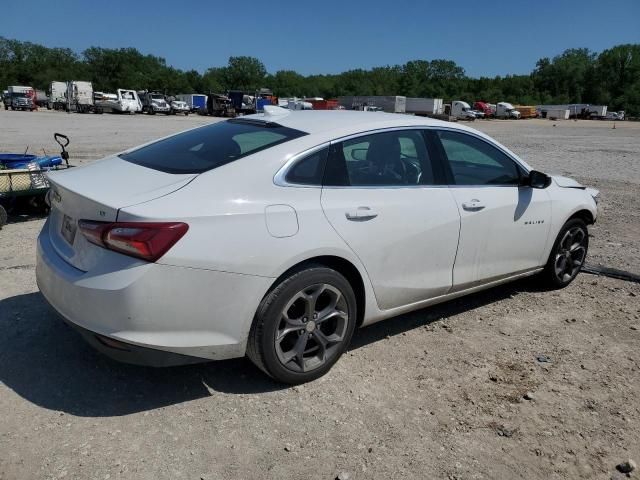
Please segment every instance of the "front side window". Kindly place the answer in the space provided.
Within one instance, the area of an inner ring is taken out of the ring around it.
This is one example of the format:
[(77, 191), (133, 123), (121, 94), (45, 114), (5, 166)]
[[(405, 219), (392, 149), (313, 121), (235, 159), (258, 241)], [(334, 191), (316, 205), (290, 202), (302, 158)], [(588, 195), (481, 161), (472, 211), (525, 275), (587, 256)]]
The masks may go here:
[(138, 165), (169, 173), (180, 174), (201, 173), (234, 161), (246, 156), (303, 136), (304, 132), (272, 123), (237, 120), (228, 120), (188, 131), (154, 143), (125, 154), (121, 154), (120, 158)]
[(326, 168), (324, 180), (324, 185), (363, 186), (389, 186), (434, 185), (434, 175), (431, 160), (426, 147), (421, 130), (404, 130), (387, 132), (363, 136), (348, 140), (332, 146), (330, 157)]
[(520, 181), (520, 170), (515, 162), (501, 151), (487, 142), (466, 133), (447, 131), (438, 131), (438, 135), (445, 153), (455, 185), (518, 185)]

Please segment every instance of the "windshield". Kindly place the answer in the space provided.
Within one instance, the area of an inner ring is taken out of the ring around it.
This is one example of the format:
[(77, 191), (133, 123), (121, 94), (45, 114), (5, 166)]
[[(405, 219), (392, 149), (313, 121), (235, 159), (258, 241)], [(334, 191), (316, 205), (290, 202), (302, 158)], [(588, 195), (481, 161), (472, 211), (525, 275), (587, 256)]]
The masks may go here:
[(157, 99), (162, 100), (164, 99), (164, 96), (160, 94), (153, 94), (155, 95), (151, 95), (152, 100), (153, 99)]
[(201, 173), (237, 160), (243, 157), (305, 135), (307, 133), (272, 123), (244, 120), (229, 120), (188, 131), (154, 143), (128, 153), (121, 154), (120, 158), (135, 164), (165, 172), (178, 174)]
[(27, 98), (27, 97), (26, 93), (20, 92), (13, 92), (13, 97), (16, 98)]

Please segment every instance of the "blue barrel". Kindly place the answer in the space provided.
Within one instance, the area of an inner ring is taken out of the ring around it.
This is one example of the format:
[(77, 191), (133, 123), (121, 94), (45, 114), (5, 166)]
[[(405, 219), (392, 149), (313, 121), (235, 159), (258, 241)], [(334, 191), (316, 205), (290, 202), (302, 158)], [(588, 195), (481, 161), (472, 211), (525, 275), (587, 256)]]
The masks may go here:
[(257, 110), (260, 111), (264, 110), (264, 106), (268, 106), (272, 105), (272, 103), (270, 99), (268, 99), (258, 98), (257, 100), (256, 107), (257, 105)]
[(62, 160), (60, 156), (43, 156), (39, 157), (35, 155), (16, 154), (8, 153), (0, 153), (0, 164), (7, 169), (26, 169), (31, 162), (37, 162), (40, 168), (51, 168), (62, 164)]

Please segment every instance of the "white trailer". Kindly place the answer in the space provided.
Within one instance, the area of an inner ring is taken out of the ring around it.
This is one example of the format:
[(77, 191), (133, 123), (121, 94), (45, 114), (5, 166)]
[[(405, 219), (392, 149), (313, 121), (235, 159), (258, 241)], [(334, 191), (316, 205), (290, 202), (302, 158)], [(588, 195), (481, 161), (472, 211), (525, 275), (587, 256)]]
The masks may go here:
[(66, 105), (68, 111), (75, 111), (79, 113), (88, 113), (94, 109), (93, 88), (91, 82), (83, 81), (67, 81), (66, 100), (67, 100)]
[(557, 105), (539, 105), (535, 107), (543, 118), (549, 116), (549, 111), (554, 111), (555, 114), (559, 110), (569, 110), (569, 118), (580, 118), (584, 119), (595, 118), (606, 118), (608, 106), (602, 105), (579, 104), (561, 104)]
[(56, 81), (52, 81), (50, 84), (48, 92), (49, 92), (49, 99), (47, 107), (50, 111), (52, 109), (59, 110), (65, 110), (67, 101), (66, 99), (67, 87), (67, 82)]
[(411, 113), (417, 115), (439, 115), (443, 113), (443, 99), (431, 98), (407, 97), (406, 100), (406, 107), (405, 109), (406, 113)]
[(557, 108), (559, 109), (549, 109), (545, 110), (546, 114), (546, 118), (554, 120), (568, 120), (571, 113), (569, 109)]
[(382, 110), (389, 113), (406, 113), (406, 97), (402, 96), (344, 96), (338, 98), (338, 103), (346, 109), (351, 110), (365, 110), (365, 107), (377, 107)]
[(135, 90), (118, 89), (116, 94), (99, 92), (95, 92), (95, 109), (96, 113), (127, 113), (134, 114), (142, 111), (142, 105)]
[(607, 114), (608, 107), (604, 105), (589, 105), (588, 109), (590, 114), (591, 119), (592, 118), (597, 118), (599, 119), (606, 118)]
[(142, 104), (135, 90), (119, 89), (118, 88), (117, 93), (121, 112), (138, 113), (142, 111)]

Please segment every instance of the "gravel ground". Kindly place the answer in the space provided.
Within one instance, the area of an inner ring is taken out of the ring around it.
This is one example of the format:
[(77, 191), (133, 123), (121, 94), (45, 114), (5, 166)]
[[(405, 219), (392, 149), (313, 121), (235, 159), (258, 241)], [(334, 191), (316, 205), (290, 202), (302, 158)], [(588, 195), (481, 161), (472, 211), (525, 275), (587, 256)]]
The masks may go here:
[[(528, 479), (623, 478), (614, 467), (627, 459), (640, 460), (640, 304), (640, 284), (582, 274), (570, 287), (558, 292), (539, 291), (532, 282), (515, 283), (367, 327), (358, 332), (350, 350), (328, 375), (310, 384), (291, 388), (272, 383), (245, 359), (160, 370), (118, 364), (98, 355), (50, 312), (37, 291), (34, 276), (34, 242), (44, 220), (31, 217), (15, 217), (0, 235), (0, 479), (102, 479), (337, 478), (365, 479), (374, 478)], [(640, 273), (640, 124), (600, 122), (531, 121), (477, 121), (475, 126), (495, 137), (542, 171), (564, 173), (602, 191), (601, 214), (593, 232), (589, 262)], [(71, 155), (78, 164), (157, 137), (211, 121), (206, 117), (87, 116), (48, 112), (26, 113), (0, 111), (0, 151), (57, 150), (50, 137), (55, 130), (72, 136)]]

